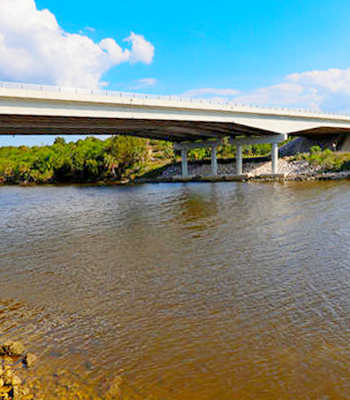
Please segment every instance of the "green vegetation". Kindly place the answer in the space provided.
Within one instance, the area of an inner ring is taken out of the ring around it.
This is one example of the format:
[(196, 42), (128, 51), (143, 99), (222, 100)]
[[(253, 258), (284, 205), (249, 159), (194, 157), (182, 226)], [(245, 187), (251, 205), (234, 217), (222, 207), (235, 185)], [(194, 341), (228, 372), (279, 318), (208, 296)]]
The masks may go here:
[(299, 154), (294, 157), (295, 160), (306, 160), (310, 164), (314, 166), (319, 166), (325, 171), (333, 172), (346, 171), (350, 170), (350, 153), (337, 153), (333, 152), (329, 149), (323, 150), (318, 146), (314, 146), (310, 148), (310, 153), (303, 153)]
[[(248, 145), (244, 146), (243, 151), (243, 156), (248, 157), (253, 157), (266, 156), (271, 153), (271, 144), (261, 144), (257, 145)], [(234, 158), (236, 153), (236, 146), (229, 144), (228, 138), (224, 138), (224, 145), (218, 147), (217, 154), (219, 158)], [(211, 148), (202, 148), (190, 150), (188, 154), (189, 160), (197, 160), (210, 159), (211, 155)]]
[[(66, 143), (62, 137), (57, 138), (52, 146), (16, 147), (0, 147), (0, 184), (63, 183), (76, 183), (106, 181), (119, 181), (132, 179), (146, 173), (150, 176), (156, 176), (161, 168), (178, 159), (174, 152), (172, 143), (158, 140), (150, 140), (124, 136), (114, 136), (105, 140), (91, 137), (75, 142)], [(249, 157), (269, 155), (272, 145), (263, 144), (259, 145), (244, 146), (244, 156)], [(235, 146), (230, 145), (228, 140), (224, 140), (224, 144), (218, 147), (218, 157), (222, 159), (234, 158), (236, 150)], [(200, 148), (189, 151), (189, 160), (202, 160), (211, 158), (210, 149)]]
[(23, 183), (48, 183), (71, 182), (95, 182), (99, 180), (120, 180), (131, 177), (141, 172), (147, 163), (148, 152), (146, 140), (132, 137), (115, 136), (103, 141), (93, 137), (75, 142), (66, 143), (63, 138), (57, 138), (52, 146), (16, 147), (6, 147), (0, 148), (0, 183), (18, 184)]

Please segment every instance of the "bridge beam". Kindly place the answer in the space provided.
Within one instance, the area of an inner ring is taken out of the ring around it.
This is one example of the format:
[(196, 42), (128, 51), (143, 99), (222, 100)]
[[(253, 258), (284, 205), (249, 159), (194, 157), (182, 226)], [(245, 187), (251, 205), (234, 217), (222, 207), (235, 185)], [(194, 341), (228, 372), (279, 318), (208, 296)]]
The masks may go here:
[(174, 146), (174, 150), (180, 150), (185, 149), (189, 150), (198, 148), (202, 148), (216, 146), (222, 145), (223, 141), (219, 139), (220, 140), (210, 140), (198, 142), (187, 142), (175, 143)]

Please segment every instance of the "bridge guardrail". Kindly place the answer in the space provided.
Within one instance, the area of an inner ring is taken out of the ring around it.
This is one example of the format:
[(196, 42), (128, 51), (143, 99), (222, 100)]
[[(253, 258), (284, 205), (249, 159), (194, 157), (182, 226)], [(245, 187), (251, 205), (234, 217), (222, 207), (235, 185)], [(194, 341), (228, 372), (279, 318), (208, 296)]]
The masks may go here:
[(222, 101), (191, 97), (174, 95), (162, 95), (146, 94), (107, 90), (63, 87), (51, 85), (23, 83), (0, 81), (0, 88), (15, 89), (21, 89), (25, 90), (46, 92), (53, 93), (67, 93), (79, 95), (92, 95), (112, 97), (126, 98), (163, 100), (178, 103), (190, 103), (206, 105), (224, 105), (228, 107), (256, 110), (268, 110), (277, 111), (294, 112), (298, 114), (307, 113), (307, 114), (336, 116), (339, 117), (343, 116), (349, 118), (350, 114), (345, 113), (341, 114), (327, 112), (323, 112), (307, 109), (297, 109), (285, 107), (264, 106), (260, 106), (249, 104), (241, 104), (230, 101)]

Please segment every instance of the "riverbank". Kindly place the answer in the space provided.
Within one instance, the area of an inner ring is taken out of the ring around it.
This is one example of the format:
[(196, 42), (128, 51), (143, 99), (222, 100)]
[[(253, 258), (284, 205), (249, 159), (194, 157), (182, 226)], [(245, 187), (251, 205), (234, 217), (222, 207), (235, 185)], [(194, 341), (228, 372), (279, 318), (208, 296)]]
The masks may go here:
[(152, 175), (146, 175), (135, 180), (136, 183), (159, 183), (184, 182), (191, 181), (195, 182), (248, 181), (305, 181), (350, 179), (350, 171), (331, 171), (319, 163), (311, 163), (304, 159), (297, 159), (294, 157), (284, 157), (279, 160), (279, 174), (271, 174), (272, 165), (270, 160), (266, 157), (245, 159), (243, 165), (243, 175), (236, 175), (235, 160), (218, 160), (218, 176), (211, 176), (211, 168), (209, 160), (190, 162), (188, 166), (189, 170), (189, 177), (182, 179), (181, 172), (181, 163), (173, 163), (158, 170), (152, 171)]
[[(247, 157), (243, 159), (243, 174), (236, 175), (236, 162), (234, 158), (223, 157), (218, 159), (218, 176), (211, 176), (211, 160), (207, 158), (189, 161), (188, 166), (189, 177), (182, 178), (181, 161), (171, 161), (175, 158), (153, 158), (143, 163), (142, 168), (130, 171), (125, 175), (115, 173), (117, 161), (109, 168), (97, 168), (94, 175), (81, 172), (75, 167), (69, 171), (64, 168), (65, 172), (61, 174), (61, 169), (52, 169), (50, 173), (42, 179), (39, 166), (34, 162), (28, 171), (22, 164), (18, 164), (18, 168), (9, 169), (5, 168), (0, 176), (0, 185), (13, 185), (28, 186), (48, 184), (57, 185), (83, 184), (104, 186), (129, 184), (185, 182), (190, 181), (196, 182), (247, 181), (300, 181), (348, 179), (350, 175), (350, 152), (333, 152), (329, 149), (323, 150), (318, 146), (312, 146), (309, 153), (301, 153), (291, 156), (280, 157), (278, 167), (278, 174), (272, 174), (272, 165), (270, 156), (263, 156)], [(90, 142), (86, 138), (85, 142), (80, 142), (79, 146), (86, 146)], [(58, 142), (51, 147), (65, 146)], [(72, 160), (76, 159), (73, 153)], [(102, 142), (101, 146), (107, 144)]]

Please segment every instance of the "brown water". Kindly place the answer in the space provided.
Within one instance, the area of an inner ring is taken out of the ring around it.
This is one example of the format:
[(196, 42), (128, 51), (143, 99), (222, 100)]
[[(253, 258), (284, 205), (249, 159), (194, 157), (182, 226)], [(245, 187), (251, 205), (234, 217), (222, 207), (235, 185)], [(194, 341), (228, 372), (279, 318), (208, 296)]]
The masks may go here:
[(127, 187), (0, 187), (0, 341), (6, 338), (20, 339), (41, 356), (40, 366), (49, 374), (63, 365), (88, 386), (98, 389), (110, 377), (120, 374), (137, 399), (152, 395), (163, 400), (294, 399), (350, 399), (350, 182), (332, 183), (256, 184), (215, 183), (211, 184), (168, 184)]

